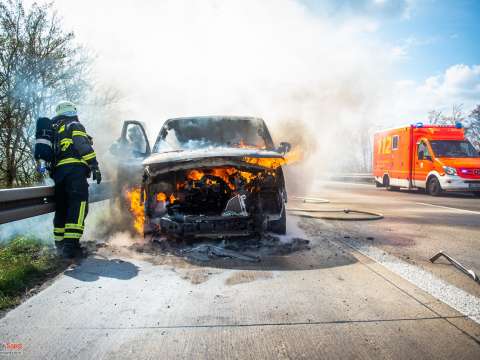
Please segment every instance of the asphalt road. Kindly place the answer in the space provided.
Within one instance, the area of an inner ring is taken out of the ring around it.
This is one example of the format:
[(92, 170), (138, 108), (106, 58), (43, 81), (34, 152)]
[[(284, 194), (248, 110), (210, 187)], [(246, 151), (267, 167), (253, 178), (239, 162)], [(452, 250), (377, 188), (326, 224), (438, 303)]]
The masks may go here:
[(356, 359), (386, 358), (399, 359), (480, 359), (480, 305), (478, 285), (444, 261), (432, 266), (426, 259), (441, 248), (480, 273), (480, 209), (479, 200), (465, 197), (431, 198), (425, 195), (409, 193), (391, 193), (366, 185), (331, 183), (319, 183), (314, 196), (330, 199), (330, 204), (294, 204), (290, 205), (331, 209), (353, 208), (383, 212), (386, 219), (368, 222), (301, 220), (300, 225), (304, 233), (291, 227), (294, 235), (310, 239), (310, 248), (290, 253), (262, 254), (262, 260), (256, 263), (225, 259), (202, 263), (163, 253), (156, 248), (123, 246), (108, 246), (58, 277), (47, 287), (0, 320), (0, 342), (14, 342), (23, 344), (22, 358), (84, 359), (179, 358), (211, 359), (222, 358), (255, 359), (261, 358)]

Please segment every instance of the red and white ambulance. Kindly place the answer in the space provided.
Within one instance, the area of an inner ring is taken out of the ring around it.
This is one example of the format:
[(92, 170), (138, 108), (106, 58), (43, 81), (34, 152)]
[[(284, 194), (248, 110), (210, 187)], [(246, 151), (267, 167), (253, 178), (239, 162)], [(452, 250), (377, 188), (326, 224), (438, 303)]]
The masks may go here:
[(378, 187), (385, 187), (390, 190), (397, 190), (401, 188), (416, 189), (424, 189), (433, 196), (437, 196), (444, 191), (450, 191), (471, 192), (480, 197), (480, 154), (465, 137), (464, 129), (461, 124), (453, 125), (425, 125), (419, 123), (417, 124), (377, 132), (374, 136), (373, 165), (373, 173)]

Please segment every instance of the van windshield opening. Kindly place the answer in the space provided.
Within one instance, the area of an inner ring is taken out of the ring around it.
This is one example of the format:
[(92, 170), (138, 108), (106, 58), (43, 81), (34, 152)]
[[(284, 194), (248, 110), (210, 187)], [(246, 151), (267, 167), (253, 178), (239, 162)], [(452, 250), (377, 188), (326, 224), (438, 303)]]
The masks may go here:
[(431, 146), (434, 153), (437, 158), (443, 158), (441, 157), (450, 158), (476, 158), (480, 157), (479, 153), (476, 150), (470, 142), (465, 140), (435, 140), (430, 142)]
[(227, 147), (257, 149), (265, 149), (273, 147), (270, 136), (264, 125), (263, 120), (252, 118), (220, 117), (200, 117), (198, 118), (186, 118), (169, 120), (162, 129), (153, 150), (155, 152), (194, 149), (216, 147)]

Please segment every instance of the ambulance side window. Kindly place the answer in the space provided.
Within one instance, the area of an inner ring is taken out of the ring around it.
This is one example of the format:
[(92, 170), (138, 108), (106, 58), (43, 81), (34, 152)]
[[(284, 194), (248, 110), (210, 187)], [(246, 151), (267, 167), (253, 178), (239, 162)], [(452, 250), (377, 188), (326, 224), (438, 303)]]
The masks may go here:
[(392, 150), (397, 150), (398, 148), (399, 141), (399, 137), (398, 135), (394, 135), (392, 138)]
[(426, 145), (423, 141), (419, 143), (418, 148), (417, 155), (418, 153), (418, 160), (423, 160), (430, 156), (428, 151), (428, 147)]

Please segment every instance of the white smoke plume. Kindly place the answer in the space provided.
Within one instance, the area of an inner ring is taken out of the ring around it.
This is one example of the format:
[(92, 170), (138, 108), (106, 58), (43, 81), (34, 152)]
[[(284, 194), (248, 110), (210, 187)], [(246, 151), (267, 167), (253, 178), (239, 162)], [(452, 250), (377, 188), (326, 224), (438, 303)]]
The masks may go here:
[(79, 41), (97, 55), (93, 71), (99, 81), (118, 90), (123, 95), (122, 102), (109, 114), (98, 119), (96, 125), (89, 125), (96, 142), (109, 142), (119, 134), (121, 123), (123, 119), (138, 119), (148, 123), (152, 142), (163, 122), (170, 117), (219, 114), (260, 116), (264, 118), (274, 134), (276, 143), (285, 140), (301, 144), (309, 159), (308, 165), (320, 171), (333, 167), (338, 168), (344, 160), (358, 157), (356, 144), (362, 142), (357, 131), (381, 119), (379, 105), (390, 90), (388, 78), (389, 54), (380, 45), (367, 41), (365, 35), (376, 27), (365, 20), (350, 18), (341, 20), (311, 13), (301, 2), (292, 0), (160, 1), (100, 1), (87, 0), (80, 2), (58, 1), (55, 6), (64, 18), (65, 26), (74, 30)]
[(265, 119), (277, 144), (284, 140), (301, 147), (306, 157), (303, 163), (291, 166), (287, 183), (290, 190), (308, 192), (307, 185), (319, 174), (327, 170), (339, 171), (369, 157), (361, 152), (368, 144), (368, 135), (360, 130), (382, 121), (385, 99), (391, 98), (392, 84), (388, 76), (390, 61), (389, 48), (368, 40), (368, 34), (376, 29), (375, 23), (353, 16), (333, 17), (310, 11), (298, 0), (223, 0), (187, 1), (85, 0), (81, 2), (57, 1), (55, 7), (63, 18), (65, 28), (73, 30), (79, 43), (96, 56), (93, 67), (96, 89), (106, 89), (94, 94), (88, 104), (79, 107), (80, 118), (94, 138), (94, 144), (103, 169), (109, 164), (108, 149), (113, 140), (119, 137), (123, 119), (136, 119), (146, 122), (150, 131), (151, 146), (163, 122), (170, 117), (220, 114), (257, 116)]

